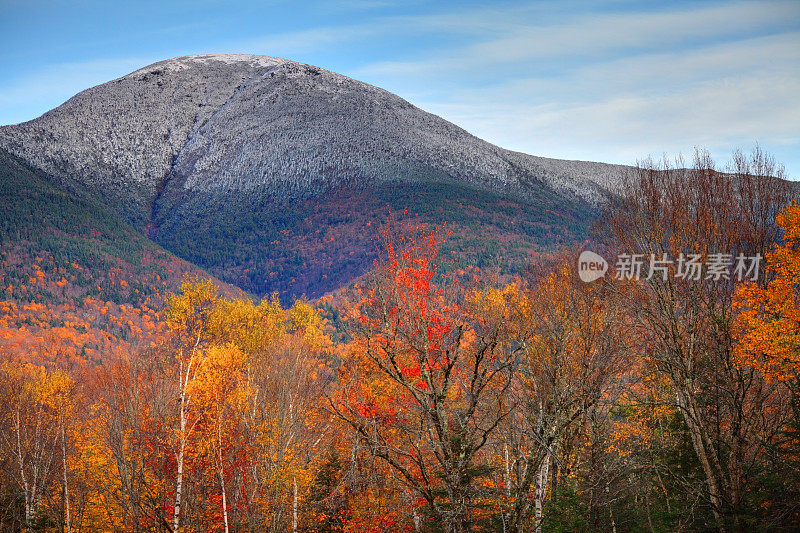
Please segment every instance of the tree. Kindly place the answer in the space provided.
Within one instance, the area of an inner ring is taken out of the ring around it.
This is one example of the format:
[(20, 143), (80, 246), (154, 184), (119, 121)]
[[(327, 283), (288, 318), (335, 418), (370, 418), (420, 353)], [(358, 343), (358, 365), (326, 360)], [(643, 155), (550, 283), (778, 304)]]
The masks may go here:
[[(46, 520), (46, 514), (40, 515), (43, 501), (47, 498), (52, 483), (59, 477), (65, 481), (62, 487), (65, 505), (68, 506), (68, 501), (64, 417), (68, 414), (67, 397), (73, 381), (62, 371), (48, 371), (42, 366), (26, 362), (5, 361), (0, 366), (0, 380), (3, 384), (0, 412), (2, 427), (0, 434), (3, 455), (11, 460), (13, 467), (11, 477), (24, 498), (24, 527), (34, 528), (38, 519)], [(64, 527), (71, 527), (67, 510)], [(61, 469), (61, 476), (54, 476)]]
[(750, 369), (735, 364), (732, 301), (737, 281), (735, 275), (712, 276), (706, 270), (696, 277), (687, 274), (687, 257), (707, 262), (716, 254), (730, 254), (730, 258), (763, 256), (777, 236), (773, 217), (786, 201), (788, 190), (772, 160), (757, 148), (749, 159), (737, 153), (732, 170), (728, 175), (716, 170), (708, 153), (697, 151), (692, 169), (679, 164), (644, 162), (633, 172), (607, 217), (613, 239), (611, 250), (652, 260), (673, 260), (662, 264), (667, 270), (643, 271), (640, 280), (628, 280), (631, 292), (623, 298), (641, 339), (641, 353), (663, 377), (668, 378), (707, 483), (707, 500), (719, 528), (742, 528), (746, 510), (745, 495), (765, 440), (773, 437), (780, 421), (763, 415), (776, 390)]
[(184, 465), (187, 444), (199, 419), (190, 413), (191, 403), (190, 387), (197, 370), (196, 358), (203, 345), (208, 339), (208, 321), (211, 310), (218, 297), (216, 288), (211, 281), (187, 278), (181, 283), (181, 292), (168, 300), (167, 324), (176, 335), (178, 344), (177, 355), (177, 381), (179, 426), (176, 430), (176, 483), (173, 522), (173, 531), (178, 532), (180, 528), (181, 511), (183, 502), (184, 478)]
[(564, 254), (550, 264), (536, 268), (525, 284), (508, 286), (501, 292), (491, 288), (483, 298), (500, 301), (505, 307), (505, 321), (508, 325), (507, 342), (521, 346), (519, 362), (510, 378), (513, 384), (509, 391), (509, 416), (502, 425), (502, 452), (506, 465), (505, 483), (511, 502), (510, 509), (503, 519), (511, 530), (523, 531), (530, 522), (536, 531), (541, 531), (545, 499), (551, 477), (557, 484), (559, 467), (566, 467), (571, 436), (579, 431), (592, 410), (608, 414), (610, 401), (622, 380), (621, 371), (627, 346), (626, 325), (620, 309), (614, 303), (608, 288), (601, 284), (585, 284), (579, 280), (574, 270), (574, 254)]
[(352, 360), (343, 364), (340, 389), (331, 404), (336, 414), (354, 429), (373, 454), (387, 463), (402, 481), (424, 504), (424, 509), (436, 525), (449, 532), (469, 531), (474, 523), (475, 500), (481, 492), (479, 481), (492, 470), (481, 455), (492, 433), (506, 415), (502, 398), (510, 385), (508, 368), (514, 363), (514, 352), (505, 351), (498, 341), (500, 325), (470, 314), (462, 302), (463, 290), (456, 280), (444, 278), (438, 270), (437, 255), (441, 241), (436, 231), (417, 226), (398, 227), (389, 224), (382, 232), (383, 253), (375, 276), (360, 290), (351, 310)]
[[(775, 477), (780, 479), (776, 491), (768, 497), (776, 515), (784, 514), (786, 522), (800, 523), (800, 510), (797, 503), (800, 499), (800, 390), (800, 207), (795, 201), (777, 216), (777, 222), (783, 233), (783, 242), (768, 253), (765, 283), (746, 283), (737, 288), (735, 306), (738, 311), (734, 326), (738, 341), (735, 352), (742, 367), (755, 369), (769, 385), (778, 387), (787, 394), (775, 393), (776, 399), (769, 407), (772, 417), (786, 412), (781, 434), (770, 450), (773, 463), (770, 469)], [(785, 408), (786, 402), (791, 406), (790, 411)]]
[(781, 381), (790, 383), (800, 378), (800, 208), (795, 201), (777, 216), (777, 223), (783, 231), (783, 243), (767, 254), (766, 284), (749, 283), (739, 286), (736, 293), (736, 306), (740, 311), (736, 318), (736, 324), (740, 336), (736, 351), (745, 363), (759, 369), (768, 381)]
[(198, 402), (198, 416), (202, 417), (201, 455), (209, 459), (218, 480), (221, 497), (221, 509), (225, 533), (230, 531), (228, 487), (230, 483), (231, 457), (229, 452), (237, 448), (236, 443), (241, 440), (241, 413), (247, 408), (247, 396), (249, 392), (245, 375), (245, 355), (234, 343), (222, 345), (213, 345), (201, 353), (196, 374), (190, 385), (190, 393)]

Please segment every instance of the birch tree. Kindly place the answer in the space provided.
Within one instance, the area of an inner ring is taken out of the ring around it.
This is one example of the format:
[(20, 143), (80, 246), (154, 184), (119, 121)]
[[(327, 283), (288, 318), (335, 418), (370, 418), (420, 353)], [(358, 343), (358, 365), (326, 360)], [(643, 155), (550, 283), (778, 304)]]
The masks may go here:
[(173, 531), (177, 533), (180, 529), (184, 490), (184, 467), (187, 448), (199, 418), (192, 411), (191, 385), (197, 372), (197, 358), (201, 350), (208, 341), (209, 317), (213, 305), (217, 299), (217, 289), (211, 281), (186, 278), (181, 285), (180, 292), (169, 300), (168, 325), (176, 334), (178, 346), (176, 357), (176, 390), (178, 398), (178, 426), (175, 432), (175, 457), (176, 463), (175, 486), (175, 496), (173, 516)]

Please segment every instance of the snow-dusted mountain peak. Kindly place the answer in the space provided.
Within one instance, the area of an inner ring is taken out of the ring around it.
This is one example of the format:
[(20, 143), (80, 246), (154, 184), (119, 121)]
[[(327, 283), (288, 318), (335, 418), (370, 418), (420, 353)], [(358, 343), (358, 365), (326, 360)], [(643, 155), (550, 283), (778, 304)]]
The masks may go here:
[(213, 62), (219, 62), (231, 65), (243, 65), (255, 68), (260, 67), (272, 67), (292, 61), (284, 59), (266, 56), (247, 54), (199, 54), (182, 56), (160, 61), (144, 67), (125, 76), (122, 78), (135, 78), (142, 75), (151, 74), (159, 71), (178, 72), (195, 67), (203, 67)]
[(194, 191), (221, 197), (232, 194), (278, 197), (311, 197), (344, 183), (367, 186), (389, 182), (454, 182), (523, 198), (536, 196), (537, 188), (548, 187), (588, 199), (597, 198), (607, 183), (616, 179), (621, 169), (613, 165), (546, 159), (513, 152), (494, 146), (380, 88), (316, 67), (269, 56), (223, 54), (183, 56), (154, 63), (123, 77), (79, 93), (59, 107), (30, 122), (0, 128), (0, 146), (55, 177), (71, 179), (116, 198), (127, 216), (146, 223), (153, 204), (166, 191), (173, 195)]

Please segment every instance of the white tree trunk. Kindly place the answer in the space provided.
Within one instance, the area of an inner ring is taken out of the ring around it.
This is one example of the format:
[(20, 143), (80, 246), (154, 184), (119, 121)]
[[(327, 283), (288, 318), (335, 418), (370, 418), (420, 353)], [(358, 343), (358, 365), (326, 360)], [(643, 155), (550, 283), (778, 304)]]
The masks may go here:
[(298, 527), (298, 489), (297, 484), (296, 477), (293, 477), (293, 512), (292, 529), (293, 533), (297, 533)]
[(218, 472), (220, 481), (222, 496), (222, 505), (224, 525), (224, 529), (225, 533), (229, 533), (229, 524), (227, 506), (227, 499), (226, 486), (224, 476), (224, 465), (222, 451), (221, 422), (218, 425), (218, 455), (219, 467)]
[(180, 357), (179, 387), (180, 393), (180, 421), (179, 450), (177, 458), (176, 489), (173, 524), (173, 533), (179, 533), (182, 500), (183, 478), (183, 467), (186, 443), (188, 438), (187, 425), (187, 412), (189, 401), (188, 393), (188, 388), (194, 357), (200, 342), (200, 335), (199, 333), (191, 352), (186, 368), (185, 375), (183, 371), (183, 350), (181, 350)]
[(22, 444), (21, 427), (19, 407), (18, 407), (14, 417), (15, 424), (16, 446), (20, 477), (25, 495), (25, 518), (26, 526), (31, 526), (35, 513), (35, 478), (32, 482), (33, 487), (32, 491), (25, 470), (25, 464), (22, 451)]
[(66, 450), (65, 431), (62, 419), (61, 428), (62, 461), (64, 497), (65, 525), (65, 533), (71, 533), (70, 499), (68, 485)]
[[(176, 489), (173, 524), (173, 532), (177, 533), (179, 531), (182, 497), (183, 465), (185, 444), (185, 440), (181, 437), (179, 452), (177, 458)], [(185, 427), (185, 421), (183, 409), (181, 411), (181, 433)]]
[(549, 470), (551, 458), (552, 457), (549, 451), (540, 465), (537, 475), (535, 491), (534, 490), (535, 502), (535, 533), (541, 533), (542, 529), (543, 508), (543, 504), (546, 493), (547, 486), (549, 478)]

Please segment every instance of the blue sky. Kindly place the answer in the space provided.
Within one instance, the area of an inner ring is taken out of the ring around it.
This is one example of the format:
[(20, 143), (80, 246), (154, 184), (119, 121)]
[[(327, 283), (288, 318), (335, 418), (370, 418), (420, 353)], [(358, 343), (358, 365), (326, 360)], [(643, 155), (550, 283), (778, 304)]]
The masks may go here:
[(800, 1), (682, 2), (577, 1), (549, 2), (427, 2), (380, 0), (293, 2), (273, 1), (229, 2), (219, 0), (111, 2), (78, 1), (0, 0), (0, 125), (32, 119), (85, 88), (113, 79), (157, 60), (194, 53), (252, 53), (283, 57), (320, 66), (380, 86), (503, 147), (550, 157), (631, 163), (648, 155), (690, 153), (694, 146), (708, 147), (719, 161), (725, 161), (736, 146), (748, 149), (756, 142), (776, 156), (793, 178), (800, 178)]

